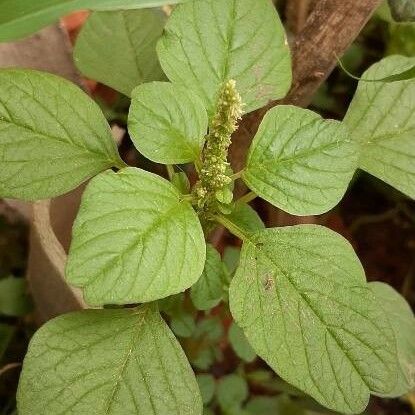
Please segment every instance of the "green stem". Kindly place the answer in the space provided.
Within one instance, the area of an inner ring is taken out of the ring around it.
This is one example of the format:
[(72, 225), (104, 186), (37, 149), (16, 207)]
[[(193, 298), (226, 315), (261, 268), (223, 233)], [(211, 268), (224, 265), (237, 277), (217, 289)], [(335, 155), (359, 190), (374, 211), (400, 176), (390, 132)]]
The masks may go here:
[(128, 167), (130, 166), (126, 163), (120, 158), (118, 160), (114, 161), (113, 166), (114, 167), (120, 170), (124, 168)]
[(200, 174), (200, 172), (202, 168), (202, 164), (203, 164), (201, 159), (200, 157), (195, 160), (194, 159), (194, 164), (196, 171), (198, 174), (199, 176)]
[(237, 200), (237, 203), (248, 203), (255, 199), (258, 195), (254, 192), (252, 191), (248, 193), (247, 193)]
[(218, 223), (222, 225), (232, 233), (232, 234), (236, 236), (243, 241), (249, 240), (248, 239), (248, 235), (246, 235), (244, 231), (231, 221), (224, 216), (222, 215), (215, 215), (214, 218)]
[(241, 178), (242, 174), (243, 174), (244, 170), (242, 170), (238, 172), (230, 176), (230, 177), (233, 181), (238, 179)]
[(166, 165), (167, 173), (170, 181), (172, 181), (173, 175), (174, 177), (175, 171), (173, 165)]

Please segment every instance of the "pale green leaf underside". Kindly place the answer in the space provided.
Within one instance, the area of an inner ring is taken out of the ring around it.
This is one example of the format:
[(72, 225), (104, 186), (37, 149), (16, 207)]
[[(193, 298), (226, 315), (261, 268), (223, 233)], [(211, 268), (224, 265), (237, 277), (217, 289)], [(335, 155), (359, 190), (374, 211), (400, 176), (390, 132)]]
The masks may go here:
[(154, 82), (138, 86), (133, 92), (132, 101), (129, 114), (128, 126), (131, 137), (135, 146), (144, 156), (153, 161), (168, 164), (178, 164), (190, 162), (199, 158), (208, 126), (208, 120), (206, 111), (200, 99), (190, 91), (180, 86), (165, 82)]
[(195, 283), (203, 271), (206, 250), (203, 232), (196, 214), (189, 203), (183, 200), (175, 187), (160, 177), (136, 168), (126, 168), (117, 173), (110, 171), (102, 173), (90, 182), (82, 198), (81, 207), (74, 225), (73, 234), (66, 270), (67, 279), (69, 283), (83, 288), (86, 301), (91, 305), (143, 303), (163, 298), (183, 291)]
[(0, 196), (30, 200), (49, 198), (68, 192), (87, 179), (108, 168), (122, 165), (108, 124), (98, 105), (76, 86), (65, 80), (50, 74), (29, 70), (8, 69), (0, 71)]
[(166, 26), (166, 30), (157, 47), (162, 68), (171, 81), (185, 86), (191, 89), (201, 97), (210, 115), (214, 113), (218, 91), (224, 82), (233, 78), (245, 104), (244, 111), (249, 112), (263, 106), (270, 100), (283, 97), (287, 92), (291, 83), (291, 58), (283, 27), (272, 3), (268, 0), (198, 0), (179, 5), (174, 10)]
[(0, 0), (0, 42), (9, 41), (27, 36), (56, 21), (61, 17), (74, 11), (83, 9), (100, 10), (116, 10), (137, 9), (161, 6), (167, 4), (174, 4), (181, 0), (35, 0)]
[(267, 229), (252, 235), (243, 245), (240, 265), (230, 287), (230, 307), (235, 320), (243, 330), (257, 354), (262, 358), (286, 381), (310, 395), (325, 407), (344, 413), (360, 413), (367, 406), (370, 391), (389, 392), (395, 385), (397, 365), (394, 349), (394, 336), (386, 317), (366, 283), (362, 267), (351, 246), (344, 238), (324, 227), (313, 225), (304, 225), (284, 228)]
[(174, 336), (156, 310), (151, 305), (132, 310), (92, 310), (73, 313), (56, 318), (45, 325), (36, 333), (31, 342), (24, 363), (18, 391), (18, 410), (20, 415), (55, 415), (59, 414), (118, 415), (123, 414), (146, 415), (202, 415), (202, 403), (196, 380), (184, 353)]
[(369, 284), (376, 296), (380, 304), (387, 315), (396, 338), (398, 358), (400, 366), (398, 381), (396, 386), (392, 392), (387, 395), (393, 397), (401, 396), (409, 392), (415, 388), (415, 318), (412, 309), (403, 297), (389, 285), (379, 282), (373, 282)]
[[(361, 151), (359, 167), (396, 188), (410, 197), (415, 199), (415, 141), (414, 137), (415, 127), (415, 79), (390, 83), (360, 81), (358, 87), (344, 121), (350, 129), (352, 139), (361, 144)], [(410, 58), (399, 56), (390, 56), (375, 64), (361, 76), (367, 79), (376, 79), (402, 72), (415, 65), (415, 58)]]
[(205, 267), (201, 276), (197, 282), (192, 286), (190, 295), (193, 303), (198, 310), (208, 310), (216, 306), (221, 300), (223, 296), (223, 290), (224, 268), (220, 255), (212, 245), (208, 244), (207, 247)]
[(311, 111), (291, 106), (277, 106), (266, 114), (254, 139), (248, 157), (247, 166), (243, 174), (243, 178), (246, 184), (261, 197), (276, 206), (291, 214), (302, 215), (321, 214), (333, 208), (342, 198), (357, 167), (357, 145), (349, 139), (347, 130), (341, 123), (331, 120), (325, 120), (315, 113)]
[(94, 12), (88, 19), (78, 36), (74, 52), (74, 59), (78, 68), (85, 76), (101, 82), (121, 92), (127, 96), (131, 96), (132, 91), (136, 86), (146, 82), (163, 79), (164, 75), (159, 64), (156, 52), (156, 44), (162, 33), (166, 19), (165, 14), (160, 10), (149, 9), (145, 10), (136, 10), (105, 12)]

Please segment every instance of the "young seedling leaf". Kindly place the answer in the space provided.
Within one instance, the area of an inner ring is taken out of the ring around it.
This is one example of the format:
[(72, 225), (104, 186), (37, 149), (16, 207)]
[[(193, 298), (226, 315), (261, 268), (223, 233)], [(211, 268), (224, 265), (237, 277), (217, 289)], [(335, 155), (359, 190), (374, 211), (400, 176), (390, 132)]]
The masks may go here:
[[(378, 178), (393, 186), (411, 198), (415, 198), (415, 141), (413, 135), (415, 127), (415, 79), (390, 83), (377, 83), (359, 82), (358, 88), (344, 120), (351, 133), (351, 138), (361, 145), (359, 167)], [(375, 79), (399, 73), (414, 66), (415, 58), (408, 58), (400, 56), (390, 56), (375, 64), (364, 73), (363, 78)]]
[(243, 173), (244, 182), (262, 198), (291, 214), (302, 215), (321, 214), (333, 208), (342, 198), (357, 167), (357, 146), (348, 136), (348, 131), (340, 122), (322, 119), (319, 115), (311, 111), (291, 106), (277, 106), (269, 111), (264, 118), (250, 148), (246, 169)]
[(227, 217), (236, 225), (245, 232), (250, 233), (266, 228), (257, 212), (249, 205), (245, 203), (236, 202), (231, 213)]
[(192, 315), (183, 311), (174, 314), (171, 320), (170, 326), (172, 330), (176, 336), (186, 338), (191, 337), (196, 327), (195, 321)]
[(181, 0), (35, 0), (0, 0), (0, 42), (10, 41), (27, 36), (57, 21), (61, 17), (74, 11), (86, 9), (95, 10), (120, 10), (137, 9), (161, 6), (167, 4), (174, 4)]
[(398, 358), (400, 369), (398, 373), (398, 381), (396, 386), (392, 392), (388, 393), (388, 397), (399, 397), (409, 392), (415, 388), (415, 317), (410, 306), (400, 294), (389, 285), (379, 282), (371, 282), (370, 286), (382, 307), (387, 315), (396, 338)]
[(67, 314), (50, 321), (37, 332), (31, 341), (24, 363), (18, 391), (18, 410), (20, 415), (55, 415), (63, 413), (115, 415), (124, 414), (151, 415), (202, 415), (202, 403), (196, 380), (184, 353), (174, 336), (152, 305), (137, 309), (109, 310), (91, 310)]
[(234, 0), (230, 1), (216, 0), (194, 0), (180, 5), (175, 8), (166, 26), (165, 32), (157, 47), (161, 66), (171, 81), (191, 89), (201, 97), (211, 116), (215, 111), (217, 96), (222, 84), (231, 79), (236, 80), (236, 88), (243, 98), (245, 112), (250, 112), (265, 105), (268, 101), (285, 96), (291, 84), (291, 62), (289, 49), (284, 30), (273, 4), (267, 0)]
[(208, 126), (208, 120), (206, 111), (200, 99), (190, 91), (180, 86), (165, 82), (154, 82), (139, 86), (133, 91), (132, 104), (130, 108), (128, 124), (130, 134), (135, 146), (144, 156), (153, 161), (166, 164), (178, 164), (191, 162), (199, 158)]
[(207, 247), (205, 267), (201, 276), (197, 282), (192, 286), (190, 296), (195, 307), (199, 310), (208, 310), (216, 306), (221, 300), (223, 296), (224, 265), (221, 259), (220, 255), (212, 245), (208, 244)]
[(6, 277), (8, 278), (0, 279), (0, 313), (9, 316), (22, 316), (28, 313), (32, 308), (32, 304), (27, 291), (26, 280), (23, 278)]
[(183, 291), (195, 283), (203, 271), (206, 250), (203, 232), (196, 214), (189, 203), (183, 200), (180, 194), (174, 186), (160, 177), (136, 168), (126, 168), (117, 173), (107, 171), (93, 179), (88, 186), (83, 196), (79, 213), (75, 222), (66, 271), (68, 282), (83, 288), (86, 301), (91, 305), (143, 303), (163, 298)]
[(246, 380), (240, 376), (235, 374), (232, 374), (225, 376), (219, 380), (217, 388), (217, 396), (218, 402), (222, 410), (226, 413), (235, 409), (240, 409), (243, 402), (248, 396), (248, 386)]
[(204, 404), (208, 404), (212, 399), (214, 395), (216, 386), (215, 382), (215, 378), (212, 375), (208, 374), (200, 374), (196, 376), (196, 379), (198, 383), (202, 398), (202, 400)]
[(164, 79), (164, 75), (159, 64), (156, 52), (156, 44), (162, 33), (166, 18), (165, 14), (161, 10), (153, 9), (135, 10), (104, 12), (95, 12), (89, 17), (78, 36), (74, 52), (74, 59), (78, 68), (85, 76), (101, 82), (131, 97), (132, 90), (138, 85), (147, 82)]
[(256, 353), (248, 342), (245, 335), (240, 327), (239, 327), (234, 321), (230, 327), (228, 335), (230, 343), (237, 356), (248, 363), (253, 361), (256, 357)]
[(76, 86), (69, 82), (56, 76), (31, 70), (11, 69), (1, 69), (0, 74), (0, 196), (28, 200), (43, 199), (63, 194), (73, 189), (89, 178), (113, 166), (122, 166), (109, 126), (97, 104)]
[(230, 306), (233, 317), (244, 332), (256, 353), (268, 363), (284, 380), (310, 395), (321, 404), (336, 411), (353, 414), (362, 412), (368, 403), (370, 391), (387, 394), (395, 385), (397, 378), (397, 361), (394, 335), (387, 318), (365, 280), (363, 269), (350, 244), (338, 234), (324, 227), (313, 225), (304, 225), (282, 228), (267, 229), (256, 233), (244, 242), (241, 254), (241, 262), (230, 288)]

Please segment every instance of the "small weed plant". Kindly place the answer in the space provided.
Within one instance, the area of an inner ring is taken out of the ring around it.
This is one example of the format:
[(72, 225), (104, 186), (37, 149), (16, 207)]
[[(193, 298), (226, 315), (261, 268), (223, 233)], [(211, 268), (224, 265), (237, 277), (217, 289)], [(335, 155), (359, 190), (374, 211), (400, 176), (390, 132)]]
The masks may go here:
[[(229, 310), (233, 320), (228, 336), (242, 362), (259, 357), (301, 395), (308, 395), (324, 407), (345, 414), (358, 414), (365, 410), (371, 395), (397, 398), (415, 386), (415, 321), (407, 302), (392, 288), (380, 282), (368, 283), (362, 266), (351, 245), (343, 237), (326, 227), (313, 225), (267, 228), (248, 202), (258, 196), (286, 212), (298, 216), (323, 214), (337, 205), (359, 167), (414, 199), (415, 195), (415, 80), (396, 78), (391, 82), (367, 82), (404, 72), (415, 66), (415, 59), (393, 55), (375, 64), (364, 74), (344, 121), (325, 120), (313, 111), (281, 104), (268, 111), (252, 141), (244, 168), (234, 173), (228, 159), (229, 146), (243, 116), (285, 96), (291, 85), (291, 57), (284, 29), (270, 0), (190, 0), (174, 7), (169, 19), (158, 9), (93, 12), (82, 30), (75, 49), (75, 61), (83, 73), (132, 97), (127, 129), (137, 150), (149, 160), (166, 165), (170, 181), (142, 169), (126, 165), (119, 155), (108, 124), (98, 105), (76, 86), (54, 75), (23, 69), (0, 69), (0, 196), (31, 201), (63, 195), (89, 179), (76, 220), (66, 268), (66, 282), (83, 290), (84, 299), (93, 309), (63, 315), (47, 323), (34, 335), (25, 359), (18, 392), (18, 415), (130, 415), (201, 415), (213, 394), (214, 382), (210, 374), (195, 375), (190, 365), (206, 371), (217, 348), (206, 349), (204, 356), (186, 355), (174, 334), (182, 338), (183, 347), (203, 336), (214, 343), (221, 335), (211, 318), (197, 325), (194, 315), (207, 312), (221, 303), (221, 310)], [(223, 414), (261, 413), (242, 405), (247, 393), (236, 374), (223, 380), (218, 400)], [(237, 266), (228, 265), (235, 250), (226, 251), (227, 266), (214, 246), (206, 243), (208, 232), (222, 225), (243, 242)], [(190, 187), (188, 177), (177, 166), (193, 163), (198, 179)], [(234, 181), (241, 180), (251, 191), (235, 201)]]

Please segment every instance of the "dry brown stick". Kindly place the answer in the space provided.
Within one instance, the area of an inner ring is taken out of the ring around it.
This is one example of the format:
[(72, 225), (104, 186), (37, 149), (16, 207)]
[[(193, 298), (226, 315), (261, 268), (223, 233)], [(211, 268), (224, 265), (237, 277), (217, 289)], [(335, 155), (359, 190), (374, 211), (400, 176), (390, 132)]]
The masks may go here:
[(314, 7), (303, 30), (296, 37), (292, 46), (293, 64), (293, 83), (290, 92), (283, 100), (272, 102), (266, 107), (247, 115), (242, 122), (240, 127), (233, 140), (233, 145), (231, 149), (231, 160), (235, 171), (239, 171), (244, 165), (246, 152), (253, 135), (256, 131), (263, 116), (268, 109), (278, 104), (291, 104), (304, 107), (308, 106), (315, 92), (328, 76), (336, 65), (336, 55), (341, 57), (354, 40), (381, 2), (381, 0), (320, 0)]

